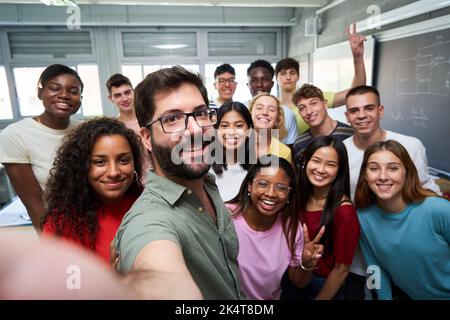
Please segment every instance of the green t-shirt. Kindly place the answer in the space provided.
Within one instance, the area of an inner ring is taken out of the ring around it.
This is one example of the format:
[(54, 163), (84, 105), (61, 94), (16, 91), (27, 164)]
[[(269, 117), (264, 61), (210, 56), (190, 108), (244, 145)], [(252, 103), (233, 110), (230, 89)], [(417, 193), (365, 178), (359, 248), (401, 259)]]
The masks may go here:
[(115, 238), (115, 246), (120, 258), (119, 271), (124, 272), (130, 271), (137, 256), (145, 246), (156, 240), (170, 240), (180, 247), (187, 267), (205, 299), (243, 299), (244, 295), (240, 287), (237, 263), (237, 257), (239, 249), (237, 235), (229, 214), (221, 199), (213, 177), (209, 175), (205, 176), (205, 188), (216, 210), (217, 226), (203, 208), (199, 199), (191, 190), (155, 173), (150, 171), (148, 175), (146, 187), (144, 191), (123, 219)]

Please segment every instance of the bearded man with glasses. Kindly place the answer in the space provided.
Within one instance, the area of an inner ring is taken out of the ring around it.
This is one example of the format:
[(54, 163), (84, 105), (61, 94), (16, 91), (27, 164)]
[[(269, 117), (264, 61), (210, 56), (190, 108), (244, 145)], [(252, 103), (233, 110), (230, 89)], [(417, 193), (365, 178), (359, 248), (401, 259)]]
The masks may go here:
[(237, 264), (238, 245), (236, 232), (212, 177), (206, 174), (211, 166), (205, 162), (217, 118), (216, 111), (208, 107), (207, 93), (200, 77), (178, 66), (160, 70), (148, 75), (135, 89), (135, 110), (141, 129), (141, 136), (153, 160), (154, 172), (149, 172), (145, 190), (124, 218), (118, 231), (113, 246), (119, 258), (117, 267), (120, 272), (127, 273), (126, 282), (141, 298), (166, 299), (244, 299), (240, 285)]

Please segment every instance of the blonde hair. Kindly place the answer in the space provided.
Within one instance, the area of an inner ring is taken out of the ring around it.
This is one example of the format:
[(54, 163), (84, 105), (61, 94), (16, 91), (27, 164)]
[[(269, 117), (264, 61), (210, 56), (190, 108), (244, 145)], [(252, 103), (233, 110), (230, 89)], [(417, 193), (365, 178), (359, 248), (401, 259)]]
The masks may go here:
[(264, 93), (260, 93), (254, 97), (253, 98), (250, 103), (249, 106), (250, 114), (252, 111), (253, 107), (258, 99), (261, 97), (266, 96), (273, 98), (276, 102), (278, 117), (274, 128), (270, 128), (273, 129), (278, 129), (279, 131), (279, 140), (283, 140), (287, 135), (287, 131), (285, 125), (285, 117), (283, 109), (281, 105), (281, 103), (278, 98), (274, 96), (269, 93), (263, 92)]

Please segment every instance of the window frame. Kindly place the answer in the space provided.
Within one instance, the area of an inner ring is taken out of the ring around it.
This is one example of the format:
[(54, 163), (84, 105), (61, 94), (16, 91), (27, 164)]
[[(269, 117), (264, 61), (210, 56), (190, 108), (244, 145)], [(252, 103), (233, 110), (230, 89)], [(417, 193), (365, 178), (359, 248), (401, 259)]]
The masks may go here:
[[(129, 65), (140, 66), (143, 78), (145, 75), (143, 69), (143, 65), (167, 65), (180, 64), (185, 65), (194, 64), (198, 64), (201, 75), (206, 82), (206, 64), (220, 64), (224, 63), (237, 64), (249, 64), (257, 59), (263, 59), (268, 61), (272, 64), (277, 62), (285, 56), (286, 48), (286, 32), (285, 28), (279, 27), (197, 27), (187, 28), (169, 27), (163, 28), (115, 28), (115, 34), (116, 42), (118, 45), (118, 55), (119, 69), (122, 70), (122, 66)], [(122, 37), (122, 32), (128, 32), (131, 30), (137, 32), (197, 32), (197, 57), (192, 57), (124, 57)], [(245, 55), (239, 56), (208, 56), (208, 32), (240, 33), (253, 32), (276, 32), (276, 55), (247, 56)], [(216, 93), (208, 93), (209, 98), (215, 97)]]
[[(89, 31), (92, 54), (66, 58), (54, 58), (26, 57), (12, 58), (8, 36), (8, 32), (68, 32), (72, 32), (63, 27), (9, 27), (0, 29), (1, 44), (0, 48), (2, 51), (3, 63), (0, 62), (5, 68), (7, 83), (10, 95), (13, 119), (0, 119), (0, 129), (4, 128), (10, 124), (29, 117), (21, 115), (18, 95), (16, 91), (14, 72), (14, 68), (27, 68), (46, 67), (51, 64), (61, 63), (68, 66), (89, 65), (96, 65), (98, 69), (98, 76), (101, 87), (101, 72), (98, 60), (98, 49), (96, 45), (94, 28), (83, 28), (84, 33)], [(87, 116), (76, 114), (72, 116), (76, 119), (85, 119)]]

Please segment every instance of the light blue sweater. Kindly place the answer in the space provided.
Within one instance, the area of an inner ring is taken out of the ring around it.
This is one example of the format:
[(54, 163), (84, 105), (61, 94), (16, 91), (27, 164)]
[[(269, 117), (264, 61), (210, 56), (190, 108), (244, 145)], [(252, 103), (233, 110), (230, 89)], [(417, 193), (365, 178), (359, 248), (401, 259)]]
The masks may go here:
[(401, 213), (384, 213), (376, 204), (367, 208), (358, 210), (358, 216), (361, 228), (360, 245), (368, 266), (374, 265), (379, 267), (381, 272), (380, 287), (377, 291), (379, 299), (392, 299), (390, 279), (413, 299), (450, 299), (450, 202), (444, 199), (435, 197), (428, 197), (421, 203), (409, 204)]

